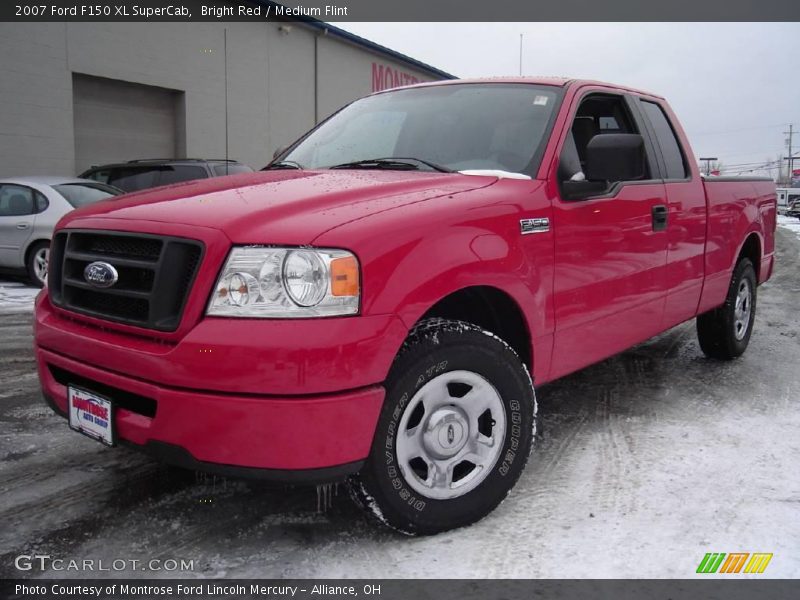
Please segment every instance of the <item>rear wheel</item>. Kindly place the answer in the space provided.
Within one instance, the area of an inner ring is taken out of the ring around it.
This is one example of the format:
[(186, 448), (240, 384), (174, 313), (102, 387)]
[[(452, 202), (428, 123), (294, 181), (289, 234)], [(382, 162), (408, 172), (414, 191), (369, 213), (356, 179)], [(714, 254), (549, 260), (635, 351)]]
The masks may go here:
[(747, 347), (752, 333), (756, 310), (757, 291), (755, 270), (750, 260), (743, 257), (734, 270), (725, 304), (718, 308), (698, 316), (697, 321), (698, 338), (702, 351), (709, 357), (722, 360), (730, 360), (743, 354)]
[(46, 284), (48, 271), (49, 252), (50, 244), (46, 241), (35, 242), (28, 252), (27, 267), (28, 276), (31, 282), (38, 287), (42, 287)]
[(434, 319), (421, 322), (411, 333), (393, 366), (386, 383), (386, 396), (369, 458), (361, 472), (349, 481), (353, 497), (387, 525), (408, 534), (431, 534), (473, 523), (492, 511), (506, 496), (520, 476), (530, 454), (535, 428), (536, 404), (531, 380), (526, 369), (514, 351), (499, 338), (469, 323)]

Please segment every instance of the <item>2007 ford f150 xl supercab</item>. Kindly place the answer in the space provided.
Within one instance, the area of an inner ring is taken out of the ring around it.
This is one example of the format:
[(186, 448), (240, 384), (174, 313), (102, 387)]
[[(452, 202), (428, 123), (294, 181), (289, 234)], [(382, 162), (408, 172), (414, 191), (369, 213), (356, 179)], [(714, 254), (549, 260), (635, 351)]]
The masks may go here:
[(757, 289), (773, 272), (776, 207), (774, 183), (765, 179), (701, 178), (682, 129), (664, 98), (603, 83), (550, 79), (496, 79), (426, 84), (374, 94), (346, 106), (276, 157), (262, 172), (179, 184), (120, 197), (70, 213), (59, 223), (51, 247), (49, 285), (36, 301), (34, 341), (44, 397), (77, 430), (110, 445), (125, 441), (177, 465), (223, 473), (309, 483), (347, 480), (354, 498), (389, 525), (406, 533), (433, 533), (476, 521), (496, 507), (512, 488), (528, 460), (536, 428), (534, 387), (601, 360), (695, 317), (701, 349), (716, 360), (742, 355), (753, 330)]

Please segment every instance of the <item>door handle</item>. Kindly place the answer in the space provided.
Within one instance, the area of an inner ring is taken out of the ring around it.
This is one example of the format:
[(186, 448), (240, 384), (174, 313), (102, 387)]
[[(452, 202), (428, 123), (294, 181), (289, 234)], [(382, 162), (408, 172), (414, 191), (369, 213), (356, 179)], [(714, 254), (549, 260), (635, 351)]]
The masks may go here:
[(18, 223), (17, 225), (16, 223), (16, 228), (20, 230), (24, 230), (29, 228), (31, 224), (27, 223)]
[(668, 208), (664, 205), (657, 205), (652, 207), (651, 213), (652, 217), (652, 231), (661, 231), (667, 229), (668, 215)]

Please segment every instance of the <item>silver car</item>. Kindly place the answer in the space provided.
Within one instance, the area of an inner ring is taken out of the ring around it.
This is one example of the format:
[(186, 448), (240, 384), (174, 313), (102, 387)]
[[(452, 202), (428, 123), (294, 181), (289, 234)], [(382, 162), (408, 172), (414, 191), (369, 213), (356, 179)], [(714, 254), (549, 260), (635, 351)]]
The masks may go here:
[(89, 180), (64, 177), (32, 176), (26, 177), (0, 179), (0, 268), (10, 270), (25, 270), (33, 284), (41, 287), (46, 283), (50, 241), (55, 225), (62, 216), (75, 208), (124, 193), (115, 187)]

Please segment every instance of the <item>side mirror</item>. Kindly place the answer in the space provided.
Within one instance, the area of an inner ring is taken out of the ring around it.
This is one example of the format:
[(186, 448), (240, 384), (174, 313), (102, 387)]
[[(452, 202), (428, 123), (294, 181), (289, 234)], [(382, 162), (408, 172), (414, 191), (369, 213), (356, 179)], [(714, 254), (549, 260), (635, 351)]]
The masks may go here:
[(599, 181), (614, 182), (644, 179), (646, 175), (646, 161), (643, 137), (638, 134), (609, 134), (595, 135), (588, 143), (586, 153), (586, 162), (584, 168), (586, 179), (590, 181)]
[(288, 147), (288, 146), (284, 145), (279, 147), (274, 151), (273, 156), (273, 160), (285, 152)]

